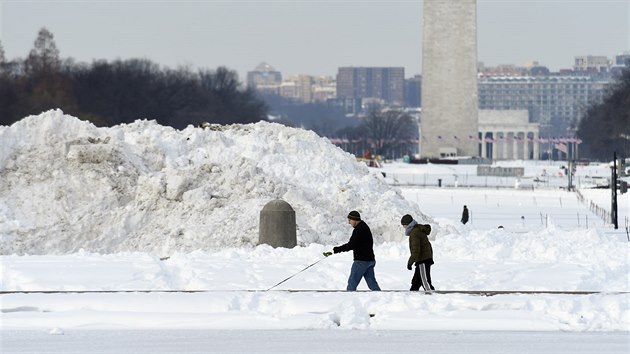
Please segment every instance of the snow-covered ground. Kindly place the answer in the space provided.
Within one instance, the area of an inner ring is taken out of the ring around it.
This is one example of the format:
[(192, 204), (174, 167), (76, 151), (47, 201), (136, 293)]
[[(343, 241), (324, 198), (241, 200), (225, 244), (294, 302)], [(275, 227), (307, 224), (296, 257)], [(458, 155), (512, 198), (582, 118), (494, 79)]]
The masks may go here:
[(136, 354), (167, 353), (171, 354), (188, 353), (325, 353), (377, 353), (486, 354), (529, 354), (533, 353), (592, 354), (628, 354), (628, 332), (545, 332), (479, 331), (427, 331), (407, 330), (385, 331), (343, 331), (317, 330), (297, 331), (275, 330), (137, 330), (111, 329), (107, 330), (79, 330), (60, 335), (52, 335), (39, 331), (2, 331), (2, 353), (47, 353), (70, 354), (99, 353), (131, 353)]
[[(111, 128), (99, 128), (53, 110), (0, 129), (0, 292), (0, 330), (2, 353), (139, 352), (295, 352), (568, 353), (629, 353), (630, 242), (623, 223), (629, 211), (627, 193), (619, 197), (620, 230), (614, 230), (600, 212), (610, 210), (610, 190), (580, 189), (582, 199), (550, 182), (524, 187), (524, 181), (549, 176), (560, 178), (561, 165), (512, 161), (511, 165), (525, 167), (526, 176), (519, 181), (486, 180), (468, 166), (386, 164), (382, 170), (370, 170), (339, 149), (311, 133), (267, 123), (204, 130), (190, 127), (180, 132), (145, 121)], [(433, 282), (438, 290), (501, 290), (544, 291), (540, 293), (504, 294), (485, 296), (458, 293), (429, 295), (407, 292), (412, 274), (405, 268), (409, 250), (398, 221), (407, 212), (434, 226), (432, 241), (434, 252)], [(352, 230), (344, 218), (351, 209), (359, 210), (375, 235), (376, 275), (383, 292), (369, 292), (363, 282), (356, 293), (343, 292), (353, 256), (344, 252), (324, 259), (321, 253), (347, 240)], [(298, 246), (290, 250), (257, 244), (258, 214), (266, 202), (278, 198), (288, 201), (296, 211)], [(606, 164), (578, 168), (576, 177), (607, 176)], [(400, 181), (443, 178), (443, 188)], [(463, 204), (471, 209), (471, 220), (466, 226), (458, 222)], [(482, 179), (483, 183), (462, 189), (463, 182)], [(324, 290), (319, 292), (296, 292), (292, 290)]]

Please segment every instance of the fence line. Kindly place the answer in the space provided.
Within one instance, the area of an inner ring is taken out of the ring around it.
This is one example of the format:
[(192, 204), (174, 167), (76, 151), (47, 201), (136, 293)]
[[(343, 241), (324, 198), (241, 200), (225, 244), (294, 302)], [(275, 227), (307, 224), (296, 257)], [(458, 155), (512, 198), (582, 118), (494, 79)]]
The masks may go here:
[(576, 189), (575, 193), (579, 202), (588, 206), (589, 210), (594, 214), (601, 218), (605, 223), (609, 223), (610, 217), (611, 214), (609, 210), (605, 208), (600, 206), (594, 202), (585, 198), (580, 191)]

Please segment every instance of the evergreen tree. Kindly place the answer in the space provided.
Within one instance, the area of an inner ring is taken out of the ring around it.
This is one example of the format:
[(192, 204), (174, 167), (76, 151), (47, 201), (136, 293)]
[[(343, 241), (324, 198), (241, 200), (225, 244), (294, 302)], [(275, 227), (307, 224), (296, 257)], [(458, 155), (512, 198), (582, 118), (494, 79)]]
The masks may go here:
[(34, 43), (34, 47), (30, 52), (25, 62), (25, 71), (30, 74), (45, 73), (51, 73), (59, 71), (61, 65), (61, 61), (59, 55), (59, 51), (54, 40), (53, 34), (44, 27), (40, 30)]
[(2, 44), (0, 40), (0, 69), (6, 62), (5, 53)]
[(18, 80), (18, 84), (21, 88), (20, 97), (21, 99), (15, 110), (22, 116), (40, 113), (47, 110), (59, 108), (68, 113), (75, 114), (80, 114), (73, 92), (73, 83), (61, 70), (61, 61), (57, 47), (55, 43), (53, 34), (44, 27), (39, 31), (33, 47), (24, 63), (25, 76)]

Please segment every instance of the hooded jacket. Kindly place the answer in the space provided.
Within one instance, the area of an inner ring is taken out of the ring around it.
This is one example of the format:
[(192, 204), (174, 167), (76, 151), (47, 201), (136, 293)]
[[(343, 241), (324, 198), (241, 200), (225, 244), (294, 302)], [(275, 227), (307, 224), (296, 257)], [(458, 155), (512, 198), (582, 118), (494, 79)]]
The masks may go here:
[(431, 231), (431, 226), (428, 224), (414, 224), (412, 227), (409, 237), (410, 256), (408, 262), (409, 267), (415, 263), (419, 263), (434, 264), (433, 259), (433, 253), (431, 244), (427, 238)]

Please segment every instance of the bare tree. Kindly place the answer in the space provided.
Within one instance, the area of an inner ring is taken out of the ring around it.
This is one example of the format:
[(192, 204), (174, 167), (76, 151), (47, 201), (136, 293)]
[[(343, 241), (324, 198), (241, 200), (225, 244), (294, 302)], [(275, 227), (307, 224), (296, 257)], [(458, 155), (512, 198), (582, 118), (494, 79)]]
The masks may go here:
[(237, 73), (225, 67), (219, 67), (216, 71), (202, 70), (199, 73), (199, 82), (200, 88), (204, 91), (206, 121), (213, 123), (227, 124), (232, 123), (250, 123), (265, 120), (268, 108), (264, 102), (258, 100), (253, 89), (249, 88), (241, 91)]
[(413, 133), (417, 131), (417, 127), (413, 129), (414, 123), (412, 117), (400, 110), (384, 108), (381, 105), (375, 104), (368, 107), (364, 118), (362, 124), (365, 130), (366, 137), (374, 148), (376, 154), (383, 155), (388, 150), (398, 145), (403, 141), (413, 138)]

